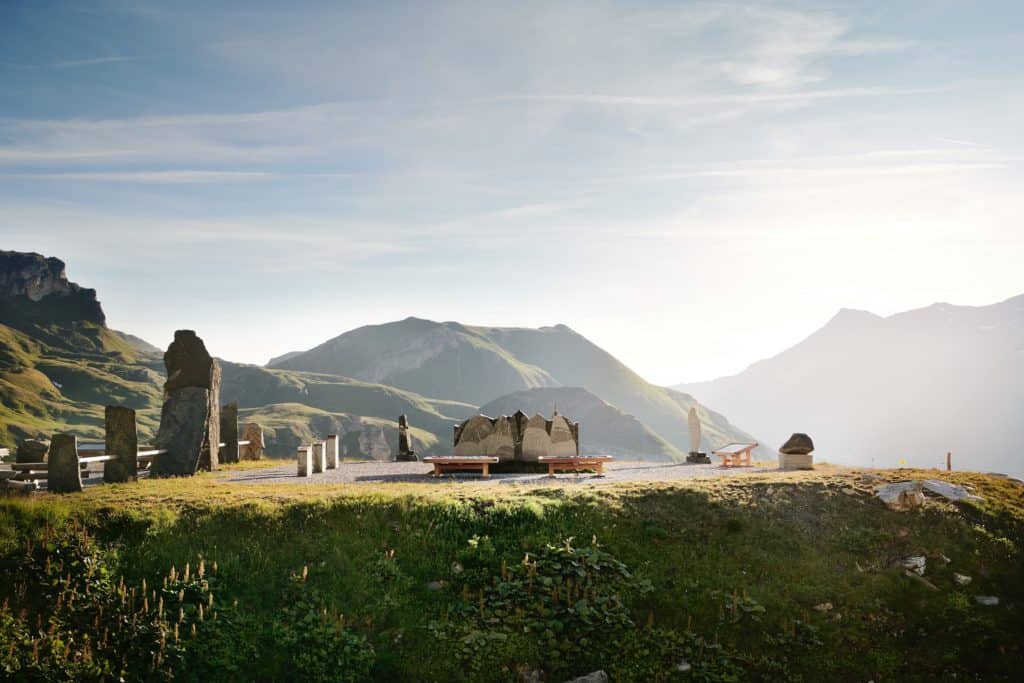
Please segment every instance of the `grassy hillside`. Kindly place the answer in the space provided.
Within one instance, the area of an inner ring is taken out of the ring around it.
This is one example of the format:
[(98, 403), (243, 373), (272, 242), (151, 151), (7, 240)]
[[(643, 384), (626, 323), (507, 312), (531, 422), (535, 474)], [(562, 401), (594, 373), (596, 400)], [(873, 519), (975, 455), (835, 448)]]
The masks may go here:
[(687, 414), (690, 406), (696, 406), (702, 418), (705, 450), (733, 440), (751, 440), (750, 435), (733, 425), (725, 417), (702, 406), (691, 396), (650, 384), (605, 351), (564, 325), (536, 329), (475, 327), (410, 318), (402, 321), (360, 328), (336, 337), (313, 349), (276, 363), (279, 368), (346, 376), (480, 405), (514, 392), (550, 386), (581, 386), (624, 412), (635, 416), (679, 451), (689, 450)]
[(439, 323), (409, 317), (401, 322), (361, 327), (330, 340), (308, 351), (287, 357), (274, 363), (279, 368), (338, 375), (404, 388), (421, 394), (448, 398), (478, 405), (496, 397), (518, 390), (557, 384), (545, 369), (525, 363), (475, 329), (453, 322)]
[(488, 416), (511, 415), (518, 409), (531, 416), (537, 413), (549, 416), (556, 404), (560, 413), (581, 424), (580, 447), (582, 453), (603, 453), (634, 458), (674, 460), (679, 462), (685, 455), (636, 418), (623, 412), (582, 388), (576, 387), (549, 387), (516, 392), (495, 400), (481, 407), (480, 412)]
[(25, 332), (0, 323), (0, 445), (13, 448), (20, 439), (42, 436), (48, 437), (56, 431), (71, 431), (88, 438), (103, 438), (103, 407), (108, 404), (128, 405), (139, 410), (140, 430), (144, 433), (154, 433), (158, 422), (162, 379), (162, 364), (159, 357), (138, 351), (132, 343), (115, 332), (93, 323), (80, 322), (57, 326), (34, 325)]
[[(1024, 488), (1009, 480), (980, 475), (909, 471), (864, 473), (826, 468), (812, 473), (769, 474), (688, 482), (685, 486), (518, 487), (459, 485), (330, 486), (230, 484), (213, 475), (92, 488), (81, 495), (0, 500), (0, 591), (12, 607), (0, 613), (0, 639), (18, 628), (19, 589), (49, 578), (44, 567), (24, 570), (36, 549), (67, 547), (58, 529), (77, 519), (104, 548), (114, 587), (123, 575), (128, 587), (157, 586), (176, 567), (167, 600), (174, 602), (186, 562), (194, 577), (202, 557), (211, 606), (219, 618), (198, 619), (194, 605), (183, 611), (184, 680), (321, 680), (515, 681), (520, 671), (542, 669), (547, 680), (561, 681), (600, 668), (615, 681), (728, 680), (854, 681), (1019, 680), (1024, 673), (1021, 633), (1024, 628)], [(986, 500), (956, 505), (929, 500), (924, 508), (904, 513), (889, 511), (870, 495), (878, 474), (885, 478), (942, 477), (971, 487)], [(0, 648), (5, 665), (31, 666), (32, 647), (6, 639)], [(917, 554), (928, 560), (923, 577), (905, 576), (900, 560)], [(997, 606), (978, 605), (975, 595), (997, 596)], [(87, 614), (88, 601), (79, 598), (75, 609)], [(188, 636), (189, 623), (199, 626), (195, 641)], [(33, 621), (39, 605), (23, 615)]]

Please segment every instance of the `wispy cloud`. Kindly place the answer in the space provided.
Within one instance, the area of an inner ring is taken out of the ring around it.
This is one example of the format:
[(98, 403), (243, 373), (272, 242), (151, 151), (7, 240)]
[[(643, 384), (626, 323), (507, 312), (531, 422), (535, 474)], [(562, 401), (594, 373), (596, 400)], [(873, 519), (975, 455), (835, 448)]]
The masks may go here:
[(175, 170), (144, 171), (92, 172), (68, 172), (0, 174), (0, 178), (7, 177), (29, 178), (43, 180), (59, 180), (89, 182), (176, 184), (243, 182), (258, 180), (266, 180), (276, 177), (274, 173), (266, 172), (238, 171)]

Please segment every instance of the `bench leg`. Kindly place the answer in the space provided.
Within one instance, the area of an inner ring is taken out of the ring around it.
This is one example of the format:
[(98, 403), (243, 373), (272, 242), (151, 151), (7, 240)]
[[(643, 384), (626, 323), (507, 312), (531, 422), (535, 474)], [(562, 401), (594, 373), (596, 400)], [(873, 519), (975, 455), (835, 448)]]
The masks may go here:
[(482, 463), (482, 478), (489, 478), (489, 463)]
[(554, 463), (548, 463), (548, 469), (549, 467), (548, 475), (546, 475), (550, 478), (554, 478), (555, 476), (555, 467)]
[(596, 465), (597, 475), (599, 476), (603, 476), (604, 474), (604, 463), (599, 461)]
[(433, 474), (432, 476), (436, 478), (440, 477), (441, 473), (441, 470), (439, 464), (435, 463), (433, 465)]

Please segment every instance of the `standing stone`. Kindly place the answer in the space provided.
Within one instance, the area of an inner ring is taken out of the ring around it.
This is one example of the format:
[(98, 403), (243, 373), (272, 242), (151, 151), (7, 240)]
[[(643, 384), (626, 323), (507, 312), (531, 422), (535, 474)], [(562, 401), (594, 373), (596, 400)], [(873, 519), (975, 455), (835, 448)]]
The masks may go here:
[(168, 379), (165, 384), (165, 402), (161, 415), (161, 422), (155, 442), (158, 449), (168, 451), (154, 457), (152, 469), (153, 476), (190, 476), (199, 468), (217, 470), (220, 438), (220, 399), (221, 370), (219, 364), (208, 353), (202, 340), (192, 330), (179, 330), (164, 356)]
[(485, 455), (485, 442), (494, 430), (494, 424), (490, 417), (482, 415), (475, 415), (465, 421), (457, 432), (458, 438), (454, 446), (454, 455), (459, 456), (476, 456)]
[(328, 434), (325, 444), (326, 453), (325, 453), (327, 469), (337, 469), (339, 466), (339, 443), (337, 434)]
[(48, 490), (55, 493), (80, 492), (83, 488), (82, 484), (77, 445), (77, 438), (70, 434), (56, 434), (51, 441), (48, 463)]
[(208, 434), (210, 406), (209, 390), (196, 387), (189, 387), (177, 391), (166, 400), (162, 409), (159, 431), (155, 440), (155, 448), (167, 451), (154, 456), (151, 469), (153, 477), (172, 476), (190, 476), (196, 473), (200, 460), (200, 454), (208, 442)]
[(711, 461), (706, 452), (700, 452), (700, 446), (702, 439), (702, 430), (700, 420), (695, 407), (690, 407), (688, 414), (688, 431), (690, 450), (686, 459), (687, 463), (710, 464)]
[(246, 460), (257, 460), (261, 459), (265, 445), (262, 427), (255, 423), (247, 423), (243, 435), (243, 440), (249, 442), (243, 447), (241, 457)]
[(524, 432), (529, 418), (522, 410), (517, 410), (510, 418), (512, 422), (514, 445), (514, 459), (517, 461), (523, 461), (523, 452), (522, 448)]
[(113, 483), (137, 480), (138, 466), (138, 436), (135, 410), (124, 406), (105, 406), (105, 453), (118, 458), (104, 463), (104, 483)]
[(225, 463), (237, 463), (240, 459), (238, 427), (238, 402), (232, 402), (221, 407), (220, 416), (220, 441), (226, 445), (220, 450), (219, 461)]
[(491, 433), (484, 439), (481, 445), (481, 455), (497, 456), (500, 462), (508, 462), (514, 460), (515, 454), (515, 443), (513, 433), (514, 421), (506, 415), (493, 420)]
[(326, 463), (325, 442), (319, 441), (312, 444), (313, 473), (322, 473), (326, 468)]
[(49, 441), (32, 439), (28, 439), (20, 443), (16, 452), (16, 463), (41, 463), (46, 462), (51, 445)]
[(416, 461), (416, 456), (412, 446), (412, 439), (409, 430), (409, 425), (407, 416), (403, 414), (398, 417), (398, 451), (396, 455), (396, 461)]
[(312, 445), (300, 445), (297, 450), (297, 476), (302, 477), (307, 477), (312, 474), (313, 468)]

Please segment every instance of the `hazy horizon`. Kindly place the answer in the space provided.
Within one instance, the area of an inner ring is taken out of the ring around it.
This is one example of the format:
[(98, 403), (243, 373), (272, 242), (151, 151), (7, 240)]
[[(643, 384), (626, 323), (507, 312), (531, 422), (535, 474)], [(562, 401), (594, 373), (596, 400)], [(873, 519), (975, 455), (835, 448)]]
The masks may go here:
[(216, 355), (251, 364), (310, 347), (350, 329), (411, 316), (493, 326), (569, 325), (651, 381), (666, 385), (731, 375), (800, 341), (845, 307), (887, 315), (940, 302), (982, 306), (1024, 293), (1024, 202), (1020, 193), (1024, 147), (1020, 6), (1010, 2), (815, 3), (811, 2), (465, 3), (372, 5), (307, 2), (301, 12), (267, 3), (110, 2), (5, 4), (0, 10), (0, 223), (1, 247), (62, 258), (71, 279), (98, 291), (111, 325), (162, 346), (177, 328), (196, 329)]

